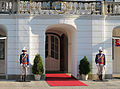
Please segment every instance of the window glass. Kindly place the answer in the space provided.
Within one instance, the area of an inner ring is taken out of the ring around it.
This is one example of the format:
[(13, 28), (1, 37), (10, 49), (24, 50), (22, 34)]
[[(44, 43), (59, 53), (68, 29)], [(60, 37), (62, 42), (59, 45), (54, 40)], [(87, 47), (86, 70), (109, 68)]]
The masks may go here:
[(55, 59), (58, 59), (58, 40), (56, 36), (55, 39)]
[(0, 60), (4, 60), (5, 54), (5, 45), (4, 40), (0, 40)]
[(57, 2), (42, 2), (42, 9), (45, 10), (55, 10), (55, 4), (56, 5), (56, 8), (58, 10), (62, 9), (61, 8), (61, 4), (59, 2), (57, 5), (56, 4)]
[(54, 36), (51, 36), (51, 57), (54, 58)]
[(48, 36), (46, 36), (46, 40), (45, 49), (45, 57), (49, 56), (48, 55)]
[(55, 53), (55, 59), (58, 59), (58, 55), (59, 54)]

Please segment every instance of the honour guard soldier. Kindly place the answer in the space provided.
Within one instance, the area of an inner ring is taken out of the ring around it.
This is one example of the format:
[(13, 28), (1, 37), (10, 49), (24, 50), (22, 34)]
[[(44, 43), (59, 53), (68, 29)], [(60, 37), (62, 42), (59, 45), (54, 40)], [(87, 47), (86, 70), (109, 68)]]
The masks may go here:
[(25, 53), (28, 51), (24, 48), (23, 48), (22, 52), (24, 52), (20, 55), (20, 59), (21, 71), (21, 81), (26, 81), (27, 76), (27, 72), (29, 65), (29, 55)]
[(102, 75), (103, 77), (103, 71), (105, 68), (105, 62), (106, 62), (105, 58), (105, 54), (101, 53), (103, 52), (102, 47), (99, 48), (99, 53), (97, 54), (96, 55), (95, 61), (98, 69), (98, 73), (97, 73), (100, 80), (103, 80)]

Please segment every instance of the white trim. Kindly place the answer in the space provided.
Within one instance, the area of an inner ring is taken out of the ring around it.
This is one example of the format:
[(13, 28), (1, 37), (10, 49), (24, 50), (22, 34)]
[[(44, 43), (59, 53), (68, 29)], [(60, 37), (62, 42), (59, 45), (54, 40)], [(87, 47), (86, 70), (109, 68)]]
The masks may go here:
[(0, 37), (0, 39), (7, 39), (7, 37)]

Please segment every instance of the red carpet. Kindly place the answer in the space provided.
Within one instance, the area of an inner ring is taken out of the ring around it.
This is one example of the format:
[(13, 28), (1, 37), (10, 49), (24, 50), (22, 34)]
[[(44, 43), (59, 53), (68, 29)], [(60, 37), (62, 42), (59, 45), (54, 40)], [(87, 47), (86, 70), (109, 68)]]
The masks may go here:
[(74, 78), (69, 76), (70, 75), (64, 74), (45, 74), (46, 80), (47, 83), (51, 86), (87, 86), (87, 85)]

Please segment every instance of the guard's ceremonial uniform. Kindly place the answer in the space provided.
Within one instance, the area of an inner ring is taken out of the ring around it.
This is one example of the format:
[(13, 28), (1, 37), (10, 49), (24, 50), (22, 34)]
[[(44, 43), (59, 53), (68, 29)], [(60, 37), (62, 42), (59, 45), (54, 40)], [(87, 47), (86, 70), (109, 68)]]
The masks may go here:
[(96, 54), (95, 60), (98, 70), (98, 74), (97, 72), (98, 75), (100, 80), (104, 80), (102, 79), (103, 71), (105, 69), (104, 65), (105, 67), (105, 62), (106, 62), (105, 58), (105, 54), (102, 53), (102, 48), (99, 48), (99, 52), (100, 53)]
[(29, 55), (27, 54), (21, 54), (20, 57), (20, 64), (24, 64), (29, 65)]
[(20, 59), (21, 71), (21, 81), (26, 81), (27, 76), (27, 72), (29, 65), (29, 55), (25, 53), (26, 51), (27, 50), (22, 50), (23, 54), (20, 55)]
[(96, 56), (95, 60), (96, 64), (101, 64), (105, 65), (105, 54), (100, 54), (99, 52)]

